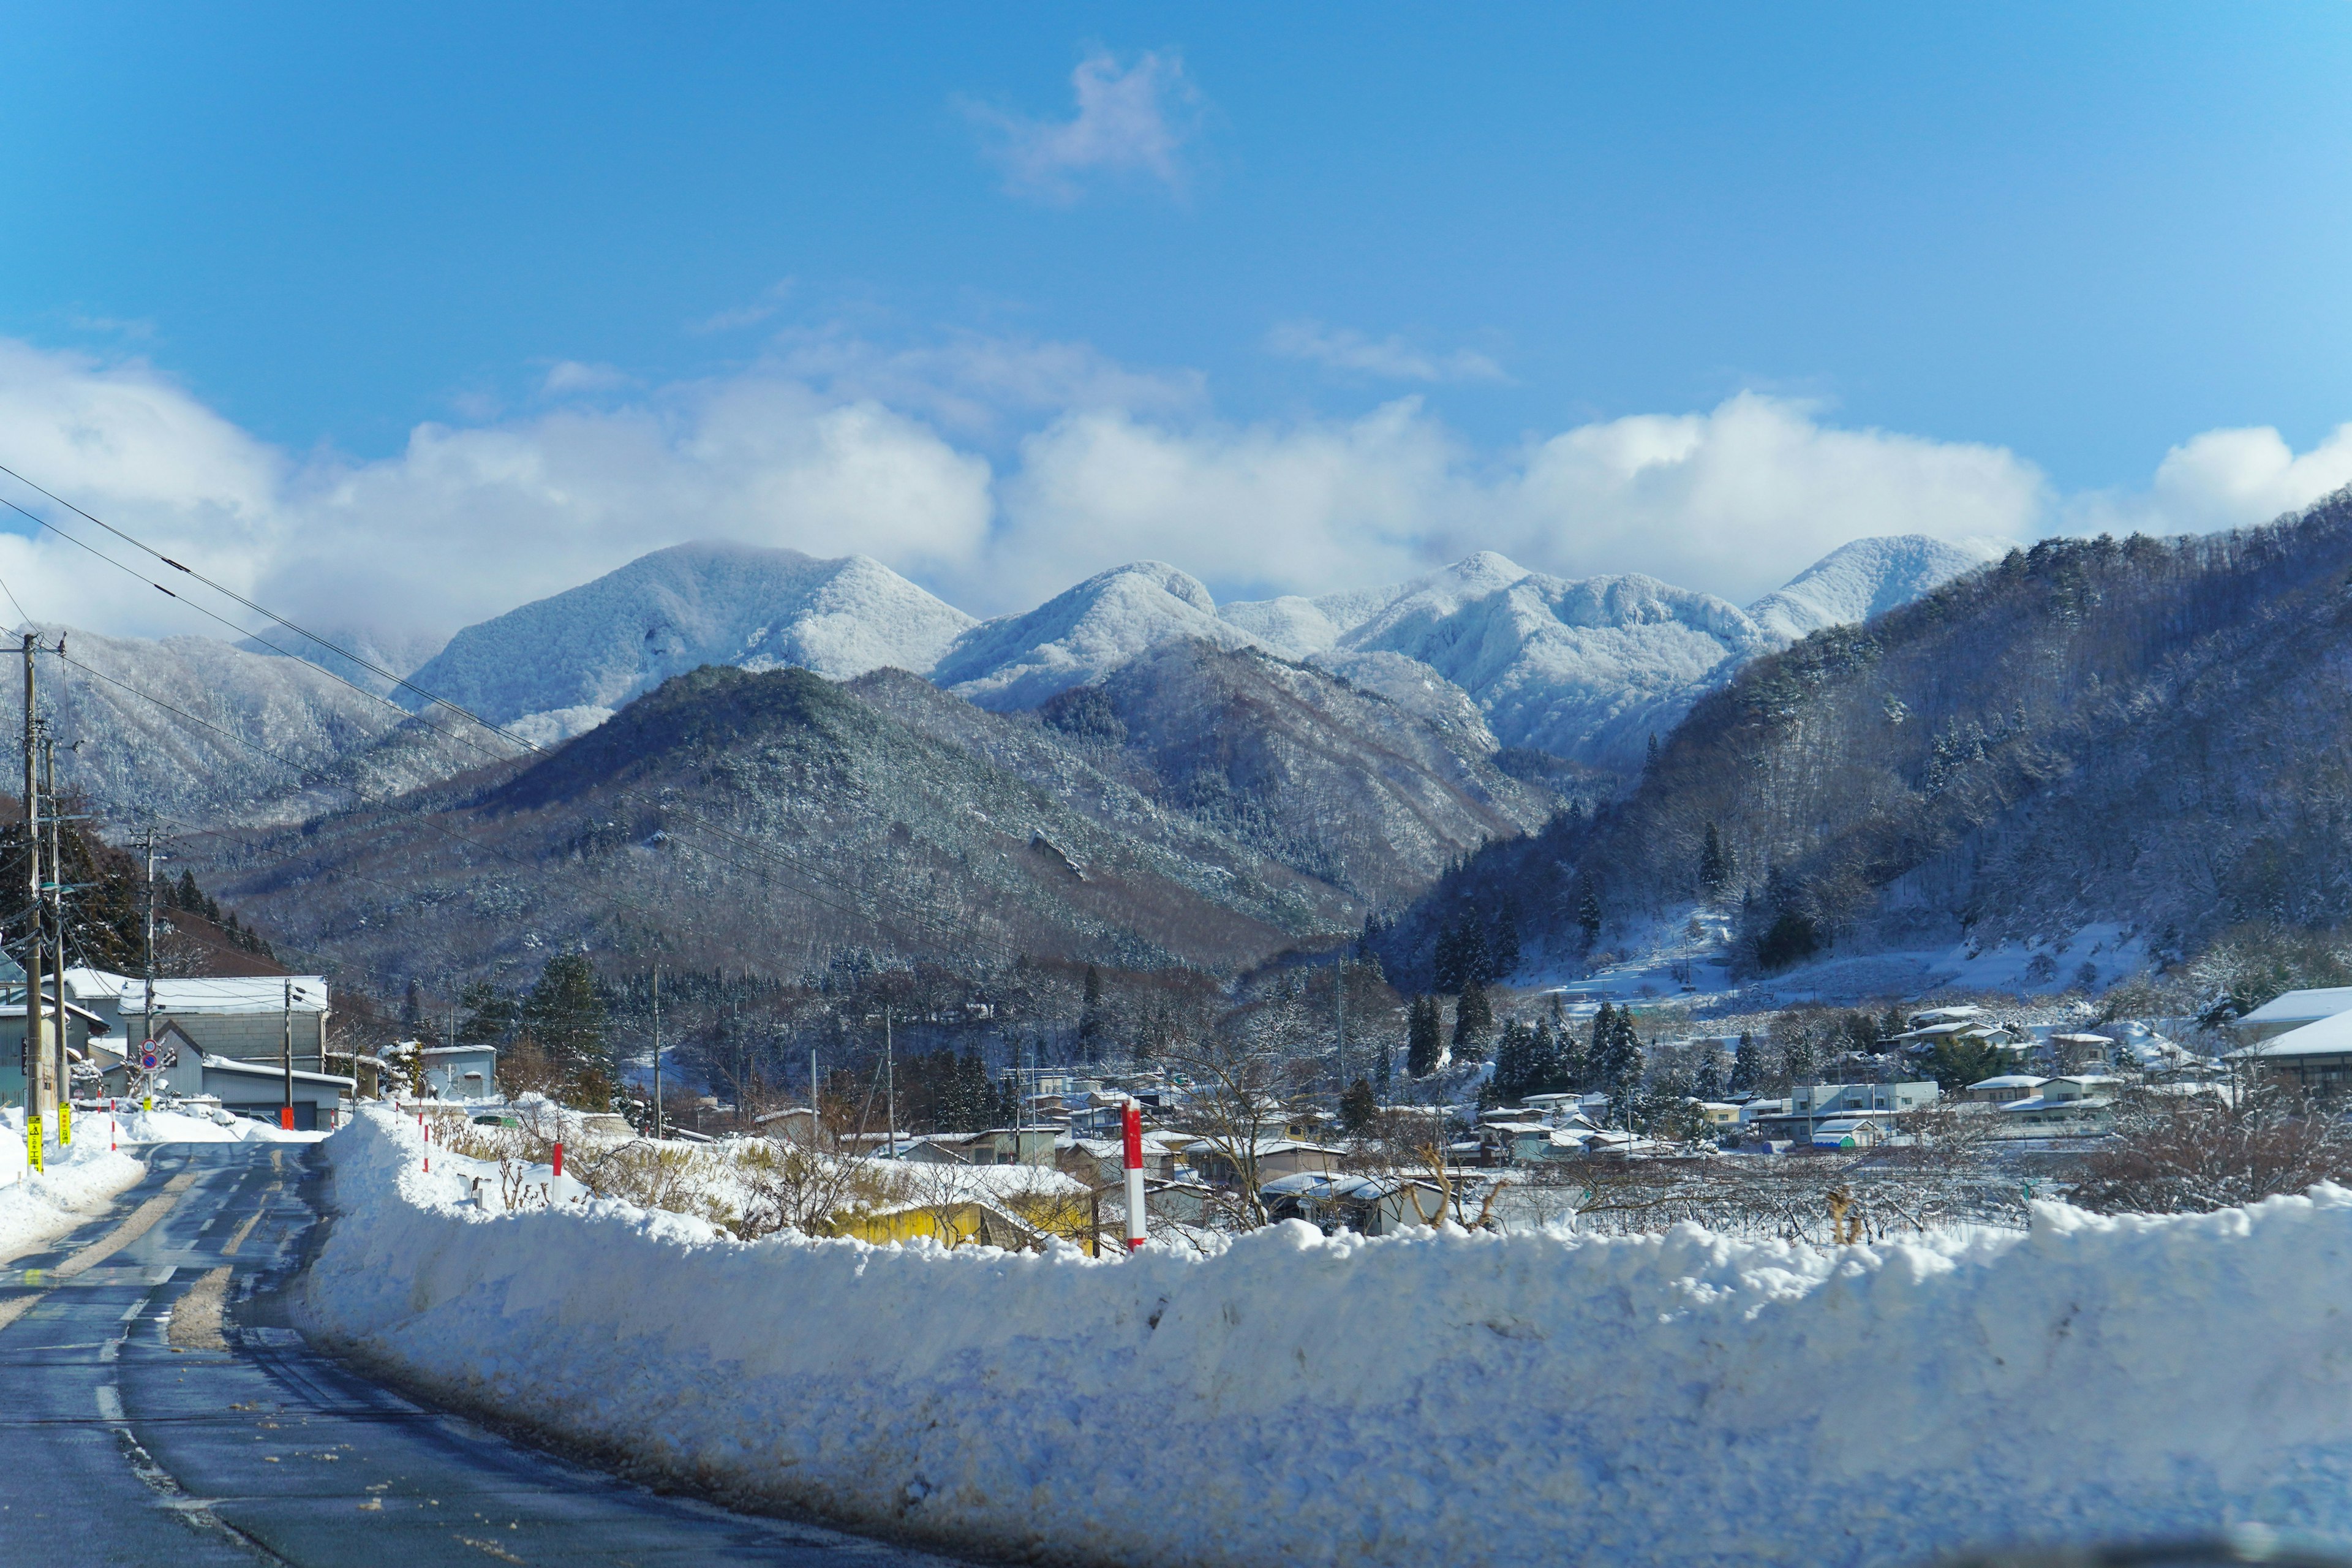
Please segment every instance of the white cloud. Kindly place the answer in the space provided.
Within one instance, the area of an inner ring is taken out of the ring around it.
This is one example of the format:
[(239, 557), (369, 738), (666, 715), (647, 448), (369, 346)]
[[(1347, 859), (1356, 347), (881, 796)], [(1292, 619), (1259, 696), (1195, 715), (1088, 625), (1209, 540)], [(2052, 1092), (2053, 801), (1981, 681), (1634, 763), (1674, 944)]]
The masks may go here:
[(1124, 68), (1111, 54), (1097, 51), (1080, 63), (1072, 73), (1076, 113), (1068, 121), (1038, 121), (969, 101), (960, 106), (988, 135), (990, 155), (1003, 169), (1011, 193), (1063, 205), (1075, 202), (1083, 192), (1082, 177), (1101, 174), (1146, 176), (1181, 195), (1189, 181), (1181, 150), (1197, 127), (1199, 96), (1173, 53), (1146, 52)]
[[(1360, 418), (1234, 423), (1216, 417), (1196, 376), (1139, 374), (1079, 345), (962, 336), (900, 348), (816, 335), (738, 374), (415, 429), (401, 451), (376, 460), (283, 453), (227, 423), (146, 362), (46, 352), (0, 339), (0, 459), (245, 593), (329, 630), (363, 625), (385, 638), (442, 633), (581, 582), (654, 549), (700, 537), (877, 557), (978, 614), (1024, 608), (1101, 567), (1146, 557), (1167, 559), (1230, 593), (1322, 592), (1392, 581), (1484, 548), (1561, 574), (1638, 571), (1746, 602), (1852, 537), (1900, 531), (2025, 540), (2056, 530), (2126, 526), (2173, 532), (2263, 521), (2352, 479), (2352, 426), (2298, 456), (2273, 431), (2216, 430), (2180, 444), (2137, 492), (2061, 497), (2033, 464), (2007, 449), (1832, 425), (1816, 405), (1750, 392), (1703, 413), (1637, 416), (1585, 424), (1500, 454), (1469, 448), (1418, 397), (1395, 400)], [(33, 616), (111, 632), (223, 631), (58, 538), (0, 532), (0, 576)], [(1001, 467), (972, 448), (973, 432), (1007, 436)]]
[(1487, 356), (1466, 349), (1438, 356), (1417, 349), (1397, 335), (1376, 341), (1352, 329), (1327, 327), (1311, 320), (1276, 324), (1267, 334), (1266, 348), (1278, 356), (1312, 362), (1343, 373), (1374, 378), (1432, 383), (1507, 380), (1500, 365)]
[(1528, 564), (1570, 574), (1634, 569), (1746, 603), (1843, 542), (1870, 534), (1920, 533), (1948, 539), (2028, 538), (2042, 531), (2051, 489), (2040, 468), (2004, 448), (1823, 425), (1808, 404), (1744, 392), (1706, 414), (1633, 416), (1583, 426), (1538, 443), (1527, 454), (1521, 474), (1503, 486), (1482, 538)]
[(616, 390), (629, 384), (630, 377), (612, 365), (564, 360), (551, 365), (543, 378), (541, 390), (545, 395), (557, 396), (584, 393)]
[(2147, 491), (2138, 493), (2104, 492), (2080, 498), (2068, 508), (2068, 526), (2078, 531), (2200, 531), (2265, 521), (2352, 483), (2352, 423), (2339, 426), (2309, 452), (2297, 456), (2275, 427), (2226, 428), (2205, 432), (2168, 450)]

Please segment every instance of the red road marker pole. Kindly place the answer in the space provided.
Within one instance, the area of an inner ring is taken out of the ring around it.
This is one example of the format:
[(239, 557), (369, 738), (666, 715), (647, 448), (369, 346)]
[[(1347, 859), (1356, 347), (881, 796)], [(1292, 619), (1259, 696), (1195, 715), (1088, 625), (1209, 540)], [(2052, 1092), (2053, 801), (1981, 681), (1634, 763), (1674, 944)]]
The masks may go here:
[(1145, 1245), (1145, 1194), (1142, 1151), (1140, 1104), (1129, 1098), (1124, 1112), (1125, 1182), (1126, 1187), (1126, 1240), (1130, 1253)]

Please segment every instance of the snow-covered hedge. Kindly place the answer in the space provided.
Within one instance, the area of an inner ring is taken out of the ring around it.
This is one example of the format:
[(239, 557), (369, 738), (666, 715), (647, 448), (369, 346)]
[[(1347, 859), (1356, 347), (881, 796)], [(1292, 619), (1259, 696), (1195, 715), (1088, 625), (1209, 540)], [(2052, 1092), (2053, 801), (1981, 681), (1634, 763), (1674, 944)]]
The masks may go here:
[(699, 1222), (601, 1203), (566, 1213), (486, 1214), (465, 1204), (446, 1160), (421, 1176), (413, 1127), (372, 1115), (329, 1141), (343, 1211), (309, 1280), (310, 1327), (438, 1391), (706, 1486), (970, 1549), (1127, 1563), (1811, 1563), (1921, 1561), (1964, 1543), (2170, 1534), (2244, 1520), (2352, 1534), (2352, 1193), (2336, 1189), (2200, 1218), (2104, 1219), (2045, 1205), (2028, 1234), (1960, 1234), (1927, 1243), (1822, 1249), (1727, 1240), (1689, 1226), (1643, 1239), (1444, 1234), (1365, 1241), (1277, 1226), (1205, 1260), (1152, 1251), (1128, 1261), (783, 1238), (741, 1245)]

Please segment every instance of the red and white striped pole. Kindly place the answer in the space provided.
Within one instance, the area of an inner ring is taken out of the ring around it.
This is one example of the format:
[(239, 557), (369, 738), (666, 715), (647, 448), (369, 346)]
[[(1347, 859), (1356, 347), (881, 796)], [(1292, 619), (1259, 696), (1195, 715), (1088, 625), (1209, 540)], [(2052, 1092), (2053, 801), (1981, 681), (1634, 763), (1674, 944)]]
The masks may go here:
[(1125, 1185), (1126, 1189), (1126, 1240), (1130, 1252), (1143, 1247), (1146, 1239), (1145, 1189), (1142, 1152), (1141, 1111), (1139, 1102), (1130, 1098), (1124, 1111)]

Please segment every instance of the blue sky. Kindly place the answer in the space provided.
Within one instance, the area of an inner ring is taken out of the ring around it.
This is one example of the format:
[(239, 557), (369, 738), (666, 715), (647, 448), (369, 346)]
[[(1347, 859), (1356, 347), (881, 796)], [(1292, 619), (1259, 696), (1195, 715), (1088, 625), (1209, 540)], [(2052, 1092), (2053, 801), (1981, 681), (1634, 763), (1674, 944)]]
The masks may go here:
[[(1853, 531), (2022, 536), (2055, 528), (2252, 521), (2352, 477), (2352, 8), (2336, 5), (1516, 8), (1120, 6), (57, 8), (14, 18), (1, 159), (0, 332), (11, 340), (0, 442), (62, 482), (237, 563), (256, 586), (306, 584), (389, 625), (466, 619), (697, 532), (877, 554), (979, 611), (1016, 605), (1127, 554), (1162, 554), (1232, 593), (1341, 587), (1485, 543), (1555, 571), (1640, 570), (1747, 597)], [(354, 539), (445, 541), (454, 528), (495, 540), (481, 581), (457, 592), (388, 560), (344, 568)], [(21, 581), (55, 568), (0, 558)]]

